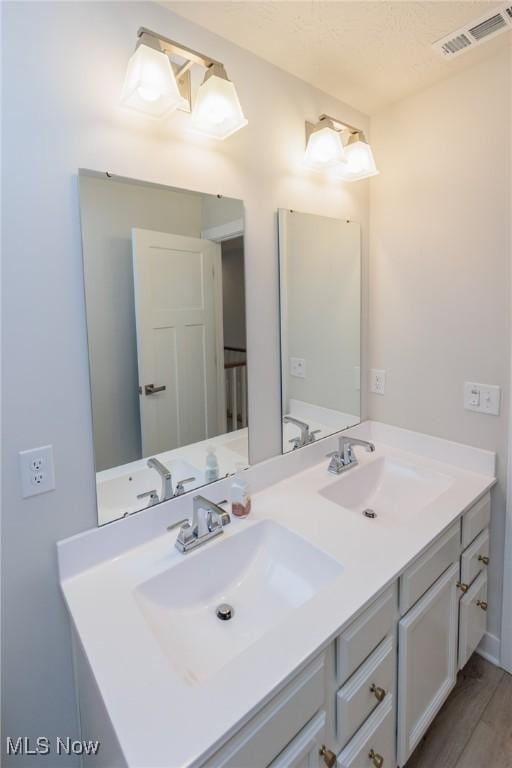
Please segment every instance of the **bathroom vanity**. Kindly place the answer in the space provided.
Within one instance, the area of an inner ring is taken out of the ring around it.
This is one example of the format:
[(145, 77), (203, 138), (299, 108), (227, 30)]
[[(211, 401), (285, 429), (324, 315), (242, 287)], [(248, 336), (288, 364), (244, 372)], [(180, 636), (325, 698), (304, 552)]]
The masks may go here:
[[(376, 423), (365, 422), (347, 434), (375, 441), (374, 454), (355, 448), (360, 464), (337, 476), (328, 473), (325, 453), (337, 447), (335, 436), (246, 470), (253, 489), (253, 512), (247, 520), (234, 520), (221, 535), (186, 555), (174, 548), (179, 522), (191, 514), (192, 496), (178, 498), (144, 513), (59, 543), (61, 583), (72, 621), (83, 737), (102, 740), (94, 766), (248, 768), (403, 766), (454, 686), (458, 672), (478, 645), (486, 629), (488, 542), (491, 488), (494, 483), (494, 454)], [(226, 496), (226, 480), (209, 486), (207, 497), (217, 502)], [(228, 602), (234, 611), (230, 621), (219, 621), (216, 606)]]

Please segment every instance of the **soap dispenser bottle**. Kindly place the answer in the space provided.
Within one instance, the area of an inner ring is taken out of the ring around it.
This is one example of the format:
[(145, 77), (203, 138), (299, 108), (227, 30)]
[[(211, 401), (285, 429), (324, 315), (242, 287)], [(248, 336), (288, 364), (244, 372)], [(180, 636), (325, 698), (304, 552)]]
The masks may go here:
[(210, 483), (216, 481), (219, 477), (219, 466), (215, 448), (213, 446), (209, 446), (206, 459), (206, 463), (205, 478), (206, 483)]
[(232, 514), (238, 517), (243, 518), (247, 517), (251, 510), (251, 500), (249, 488), (247, 481), (243, 477), (244, 464), (236, 464), (236, 471), (231, 484), (231, 508)]

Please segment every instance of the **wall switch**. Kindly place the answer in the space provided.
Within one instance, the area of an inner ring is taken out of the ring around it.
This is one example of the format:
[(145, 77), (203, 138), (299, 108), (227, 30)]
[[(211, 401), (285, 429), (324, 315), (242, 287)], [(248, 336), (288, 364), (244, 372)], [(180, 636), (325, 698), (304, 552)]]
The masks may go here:
[(19, 459), (22, 493), (24, 498), (54, 490), (55, 486), (53, 451), (51, 444), (37, 448), (19, 452)]
[(491, 415), (499, 415), (500, 409), (500, 400), (501, 388), (496, 385), (490, 385), (473, 382), (464, 382), (464, 409)]
[(299, 358), (291, 357), (289, 363), (290, 361), (290, 375), (294, 377), (301, 378), (306, 378), (306, 364), (305, 359)]
[(386, 371), (382, 369), (370, 369), (370, 392), (381, 395), (385, 394), (386, 375)]

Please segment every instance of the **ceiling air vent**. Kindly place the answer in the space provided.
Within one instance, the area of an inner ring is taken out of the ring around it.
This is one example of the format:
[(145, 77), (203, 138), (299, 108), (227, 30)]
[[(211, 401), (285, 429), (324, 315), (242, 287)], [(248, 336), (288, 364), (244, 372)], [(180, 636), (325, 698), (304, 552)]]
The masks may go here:
[(498, 11), (494, 10), (492, 14), (487, 14), (472, 22), (464, 27), (437, 41), (433, 44), (433, 48), (439, 52), (445, 58), (452, 58), (459, 55), (465, 51), (476, 46), (497, 35), (508, 30), (512, 30), (512, 5), (506, 3)]

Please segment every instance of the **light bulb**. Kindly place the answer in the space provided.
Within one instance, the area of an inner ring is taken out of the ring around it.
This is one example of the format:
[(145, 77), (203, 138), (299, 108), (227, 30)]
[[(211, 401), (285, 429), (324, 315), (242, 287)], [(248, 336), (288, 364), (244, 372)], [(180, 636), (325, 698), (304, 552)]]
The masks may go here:
[(142, 85), (137, 88), (138, 94), (143, 100), (151, 102), (156, 101), (161, 95), (161, 90), (156, 86), (146, 85)]
[(305, 161), (307, 165), (319, 169), (332, 167), (343, 161), (344, 155), (344, 151), (340, 133), (332, 125), (331, 121), (321, 121), (313, 131), (309, 135), (305, 156)]
[(377, 175), (378, 172), (370, 145), (366, 141), (362, 133), (355, 133), (350, 136), (349, 142), (345, 148), (345, 156), (346, 162), (341, 164), (335, 174), (346, 181), (353, 181), (362, 179)]
[(131, 108), (159, 117), (176, 109), (186, 107), (187, 102), (180, 94), (174, 73), (168, 56), (163, 52), (143, 43), (140, 43), (129, 61), (126, 76), (121, 98), (122, 103)]
[(247, 122), (241, 108), (234, 84), (229, 80), (222, 65), (215, 64), (207, 72), (204, 80), (198, 91), (192, 114), (192, 127), (196, 131), (218, 139), (224, 139), (245, 126)]

